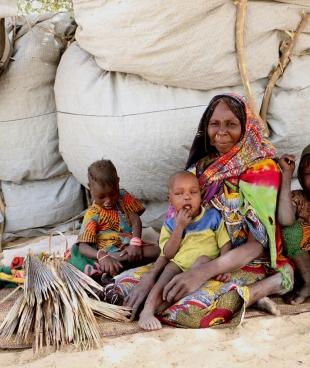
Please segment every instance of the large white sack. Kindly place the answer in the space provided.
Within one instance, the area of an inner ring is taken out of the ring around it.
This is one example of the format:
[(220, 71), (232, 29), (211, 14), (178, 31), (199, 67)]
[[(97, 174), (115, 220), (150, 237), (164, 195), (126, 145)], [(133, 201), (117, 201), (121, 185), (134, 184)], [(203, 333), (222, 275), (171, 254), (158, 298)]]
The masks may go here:
[[(60, 151), (71, 172), (83, 185), (87, 185), (87, 168), (90, 163), (103, 157), (111, 159), (116, 165), (121, 181), (121, 185), (141, 199), (152, 201), (166, 201), (166, 183), (169, 175), (183, 168), (201, 116), (210, 100), (216, 93), (231, 91), (242, 92), (242, 87), (220, 89), (209, 91), (197, 91), (157, 85), (144, 80), (138, 76), (104, 71), (98, 67), (93, 57), (75, 43), (68, 48), (62, 58), (58, 68), (55, 85), (55, 92), (58, 116)], [(260, 103), (266, 81), (263, 80), (252, 85), (258, 103)]]
[(282, 79), (279, 80), (273, 92), (271, 99), (267, 118), (271, 128), (271, 140), (278, 149), (278, 154), (289, 153), (296, 155), (298, 164), (302, 150), (306, 146), (310, 143), (310, 55), (306, 55), (301, 57), (293, 57), (284, 74)]
[(17, 15), (17, 0), (0, 0), (0, 18), (4, 18)]
[(167, 200), (163, 201), (149, 201), (145, 203), (144, 204), (146, 210), (141, 217), (142, 221), (144, 227), (151, 227), (158, 231), (160, 231), (161, 228), (168, 208), (168, 204)]
[(70, 219), (80, 213), (83, 209), (83, 201), (80, 183), (71, 175), (46, 180), (26, 182), (20, 185), (8, 182), (2, 182), (1, 187), (5, 204), (5, 224), (4, 233), (12, 233), (27, 229), (42, 227), (61, 223)]
[(59, 14), (37, 17), (29, 17), (26, 21), (23, 17), (22, 27), (18, 29), (14, 49), (13, 60), (9, 65), (8, 69), (0, 78), (0, 180), (19, 182), (23, 180), (33, 180), (46, 179), (66, 172), (67, 168), (59, 153), (58, 146), (58, 138), (56, 116), (55, 112), (54, 83), (57, 66), (62, 52), (66, 44), (65, 37), (71, 26), (70, 14)]
[[(99, 66), (105, 70), (138, 74), (144, 78), (156, 83), (180, 87), (206, 90), (226, 86), (236, 86), (241, 84), (235, 49), (235, 24), (236, 8), (232, 0), (198, 0), (194, 2), (186, 0), (141, 0), (121, 1), (73, 0), (75, 18), (79, 26), (76, 33), (76, 38), (82, 48), (94, 55)], [(300, 21), (302, 9), (310, 11), (310, 4), (298, 5), (286, 4), (273, 1), (249, 1), (245, 37), (247, 65), (251, 82), (266, 77), (278, 62), (280, 43), (283, 37), (281, 30), (295, 30)], [(308, 47), (305, 43), (299, 44), (309, 48), (309, 36), (307, 37)], [(305, 31), (310, 32), (310, 24)]]

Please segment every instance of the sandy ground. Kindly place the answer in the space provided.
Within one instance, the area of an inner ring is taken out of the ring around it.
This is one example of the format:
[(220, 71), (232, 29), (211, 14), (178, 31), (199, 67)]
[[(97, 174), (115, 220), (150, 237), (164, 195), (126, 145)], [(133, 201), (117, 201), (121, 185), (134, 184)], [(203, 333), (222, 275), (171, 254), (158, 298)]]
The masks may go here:
[(241, 326), (235, 329), (214, 330), (210, 329), (190, 330), (166, 328), (160, 331), (123, 336), (115, 338), (105, 338), (102, 349), (80, 352), (75, 351), (74, 347), (33, 360), (32, 350), (18, 351), (1, 351), (0, 356), (0, 367), (46, 368), (109, 367), (125, 368), (192, 367), (218, 367), (259, 368), (263, 367), (282, 368), (310, 367), (310, 312), (294, 316), (268, 317), (262, 317), (245, 320)]

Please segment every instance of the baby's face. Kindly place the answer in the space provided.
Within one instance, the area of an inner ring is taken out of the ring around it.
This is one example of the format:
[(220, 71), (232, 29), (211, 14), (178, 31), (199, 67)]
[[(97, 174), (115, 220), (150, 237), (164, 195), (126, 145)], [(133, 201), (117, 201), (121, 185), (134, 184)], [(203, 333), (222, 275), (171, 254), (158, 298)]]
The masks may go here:
[(102, 208), (107, 209), (114, 209), (119, 198), (119, 188), (112, 188), (108, 185), (104, 186), (92, 180), (89, 184), (91, 195), (93, 200), (96, 204)]
[(200, 190), (199, 183), (197, 179), (194, 175), (184, 175), (180, 174), (179, 176), (175, 177), (169, 188), (169, 201), (171, 205), (175, 208), (177, 212), (183, 209), (188, 210), (192, 218), (196, 217), (200, 213), (201, 195)]

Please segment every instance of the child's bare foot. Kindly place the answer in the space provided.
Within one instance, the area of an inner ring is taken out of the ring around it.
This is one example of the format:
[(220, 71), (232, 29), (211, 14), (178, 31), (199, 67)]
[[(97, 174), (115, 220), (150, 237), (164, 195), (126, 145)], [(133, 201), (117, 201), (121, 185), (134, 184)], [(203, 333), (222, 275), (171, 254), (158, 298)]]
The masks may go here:
[(162, 327), (161, 322), (155, 317), (153, 313), (149, 312), (146, 312), (142, 311), (140, 315), (139, 321), (138, 324), (142, 329), (150, 331), (155, 330), (161, 329)]
[(275, 302), (274, 302), (268, 297), (264, 297), (260, 299), (253, 305), (253, 306), (260, 310), (266, 311), (267, 312), (273, 315), (275, 315), (277, 316), (281, 314)]
[(308, 297), (310, 297), (310, 284), (304, 284), (304, 286), (298, 291), (296, 293), (293, 297), (289, 300), (290, 304), (295, 305), (301, 304), (305, 302)]

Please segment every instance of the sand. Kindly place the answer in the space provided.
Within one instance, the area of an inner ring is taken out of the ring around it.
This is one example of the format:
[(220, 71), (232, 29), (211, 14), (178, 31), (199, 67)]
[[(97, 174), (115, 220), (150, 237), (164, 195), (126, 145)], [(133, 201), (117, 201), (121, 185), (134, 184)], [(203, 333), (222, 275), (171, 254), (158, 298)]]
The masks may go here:
[(90, 351), (78, 352), (71, 346), (64, 351), (50, 354), (41, 358), (33, 359), (32, 350), (18, 351), (1, 351), (0, 356), (0, 366), (8, 368), (21, 366), (25, 368), (73, 368), (82, 367), (86, 368), (107, 367), (127, 368), (184, 367), (203, 367), (252, 368), (260, 367), (283, 368), (310, 367), (310, 312), (292, 316), (268, 317), (253, 318), (245, 320), (242, 325), (235, 329), (199, 329), (195, 330), (167, 328), (159, 331), (147, 332), (113, 338), (107, 338), (103, 340), (102, 348)]

